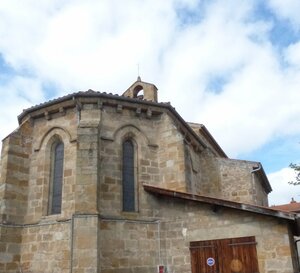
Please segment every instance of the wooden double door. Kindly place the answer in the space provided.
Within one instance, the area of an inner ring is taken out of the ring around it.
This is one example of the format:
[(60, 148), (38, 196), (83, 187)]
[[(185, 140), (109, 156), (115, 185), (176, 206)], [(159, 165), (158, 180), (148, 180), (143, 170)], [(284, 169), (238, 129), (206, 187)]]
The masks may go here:
[(190, 242), (192, 273), (259, 273), (257, 257), (256, 244), (254, 235), (249, 237), (235, 238), (216, 240)]

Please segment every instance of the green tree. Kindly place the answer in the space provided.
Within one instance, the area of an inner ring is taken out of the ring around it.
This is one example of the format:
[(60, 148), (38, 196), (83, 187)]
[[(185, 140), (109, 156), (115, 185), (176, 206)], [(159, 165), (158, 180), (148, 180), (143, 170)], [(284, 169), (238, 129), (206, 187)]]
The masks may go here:
[(298, 164), (291, 163), (289, 166), (291, 168), (295, 171), (296, 177), (295, 175), (295, 179), (294, 181), (290, 181), (289, 184), (295, 185), (299, 185), (300, 183), (300, 165)]

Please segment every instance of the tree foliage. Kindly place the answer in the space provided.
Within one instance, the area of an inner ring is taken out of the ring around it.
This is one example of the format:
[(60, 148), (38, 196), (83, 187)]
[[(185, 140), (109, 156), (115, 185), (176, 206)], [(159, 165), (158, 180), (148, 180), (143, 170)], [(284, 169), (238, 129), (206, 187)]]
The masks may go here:
[(291, 163), (289, 166), (291, 168), (295, 171), (296, 177), (295, 175), (295, 179), (294, 181), (290, 181), (289, 184), (295, 185), (299, 185), (300, 183), (300, 165), (298, 164)]

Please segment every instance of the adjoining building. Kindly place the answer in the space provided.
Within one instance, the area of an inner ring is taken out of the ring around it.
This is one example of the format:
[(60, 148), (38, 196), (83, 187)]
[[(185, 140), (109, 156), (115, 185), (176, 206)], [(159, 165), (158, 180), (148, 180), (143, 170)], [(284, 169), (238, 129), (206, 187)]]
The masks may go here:
[(290, 202), (291, 203), (279, 205), (273, 205), (271, 206), (273, 209), (285, 211), (296, 213), (300, 213), (300, 202), (296, 202), (294, 199), (293, 197)]
[[(295, 201), (293, 197), (290, 202), (291, 203), (286, 204), (276, 205), (272, 205), (272, 209), (288, 212), (293, 212), (291, 213), (299, 214), (300, 212), (300, 202)], [(295, 236), (294, 239), (298, 254), (298, 262), (300, 259), (300, 236)]]
[(4, 273), (71, 273), (120, 273), (158, 272), (201, 273), (215, 272), (268, 273), (291, 273), (299, 270), (294, 238), (299, 231), (297, 214), (268, 208), (268, 197), (271, 187), (261, 164), (257, 162), (230, 159), (209, 132), (204, 125), (186, 122), (169, 103), (158, 103), (157, 88), (152, 84), (144, 82), (139, 78), (121, 96), (93, 91), (78, 92), (37, 105), (25, 110), (18, 116), (19, 127), (3, 140), (1, 159), (0, 196), (0, 272)]

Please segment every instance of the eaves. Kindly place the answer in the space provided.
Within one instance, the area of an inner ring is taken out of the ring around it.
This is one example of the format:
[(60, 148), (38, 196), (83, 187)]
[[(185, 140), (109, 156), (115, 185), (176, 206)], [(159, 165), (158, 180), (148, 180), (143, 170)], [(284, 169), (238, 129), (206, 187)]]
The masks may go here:
[(139, 99), (122, 96), (110, 93), (89, 90), (87, 91), (81, 91), (74, 93), (55, 99), (40, 104), (24, 110), (18, 117), (19, 124), (21, 124), (27, 116), (31, 116), (35, 113), (39, 111), (41, 112), (43, 109), (52, 108), (59, 104), (64, 103), (69, 107), (77, 107), (81, 99), (96, 99), (109, 101), (112, 103), (123, 103), (136, 104), (147, 107), (151, 107), (168, 110), (167, 111), (174, 121), (174, 122), (180, 129), (182, 131), (186, 141), (191, 143), (194, 147), (201, 147), (200, 150), (207, 148), (207, 146), (198, 136), (186, 122), (171, 105), (170, 103), (162, 103)]
[(272, 209), (272, 208), (265, 207), (242, 203), (223, 199), (194, 194), (168, 189), (157, 187), (151, 185), (143, 184), (144, 190), (150, 193), (164, 196), (174, 198), (202, 203), (209, 204), (221, 207), (234, 209), (242, 211), (250, 212), (262, 215), (275, 217), (277, 218), (294, 221), (297, 219), (297, 215), (294, 213), (286, 212)]

